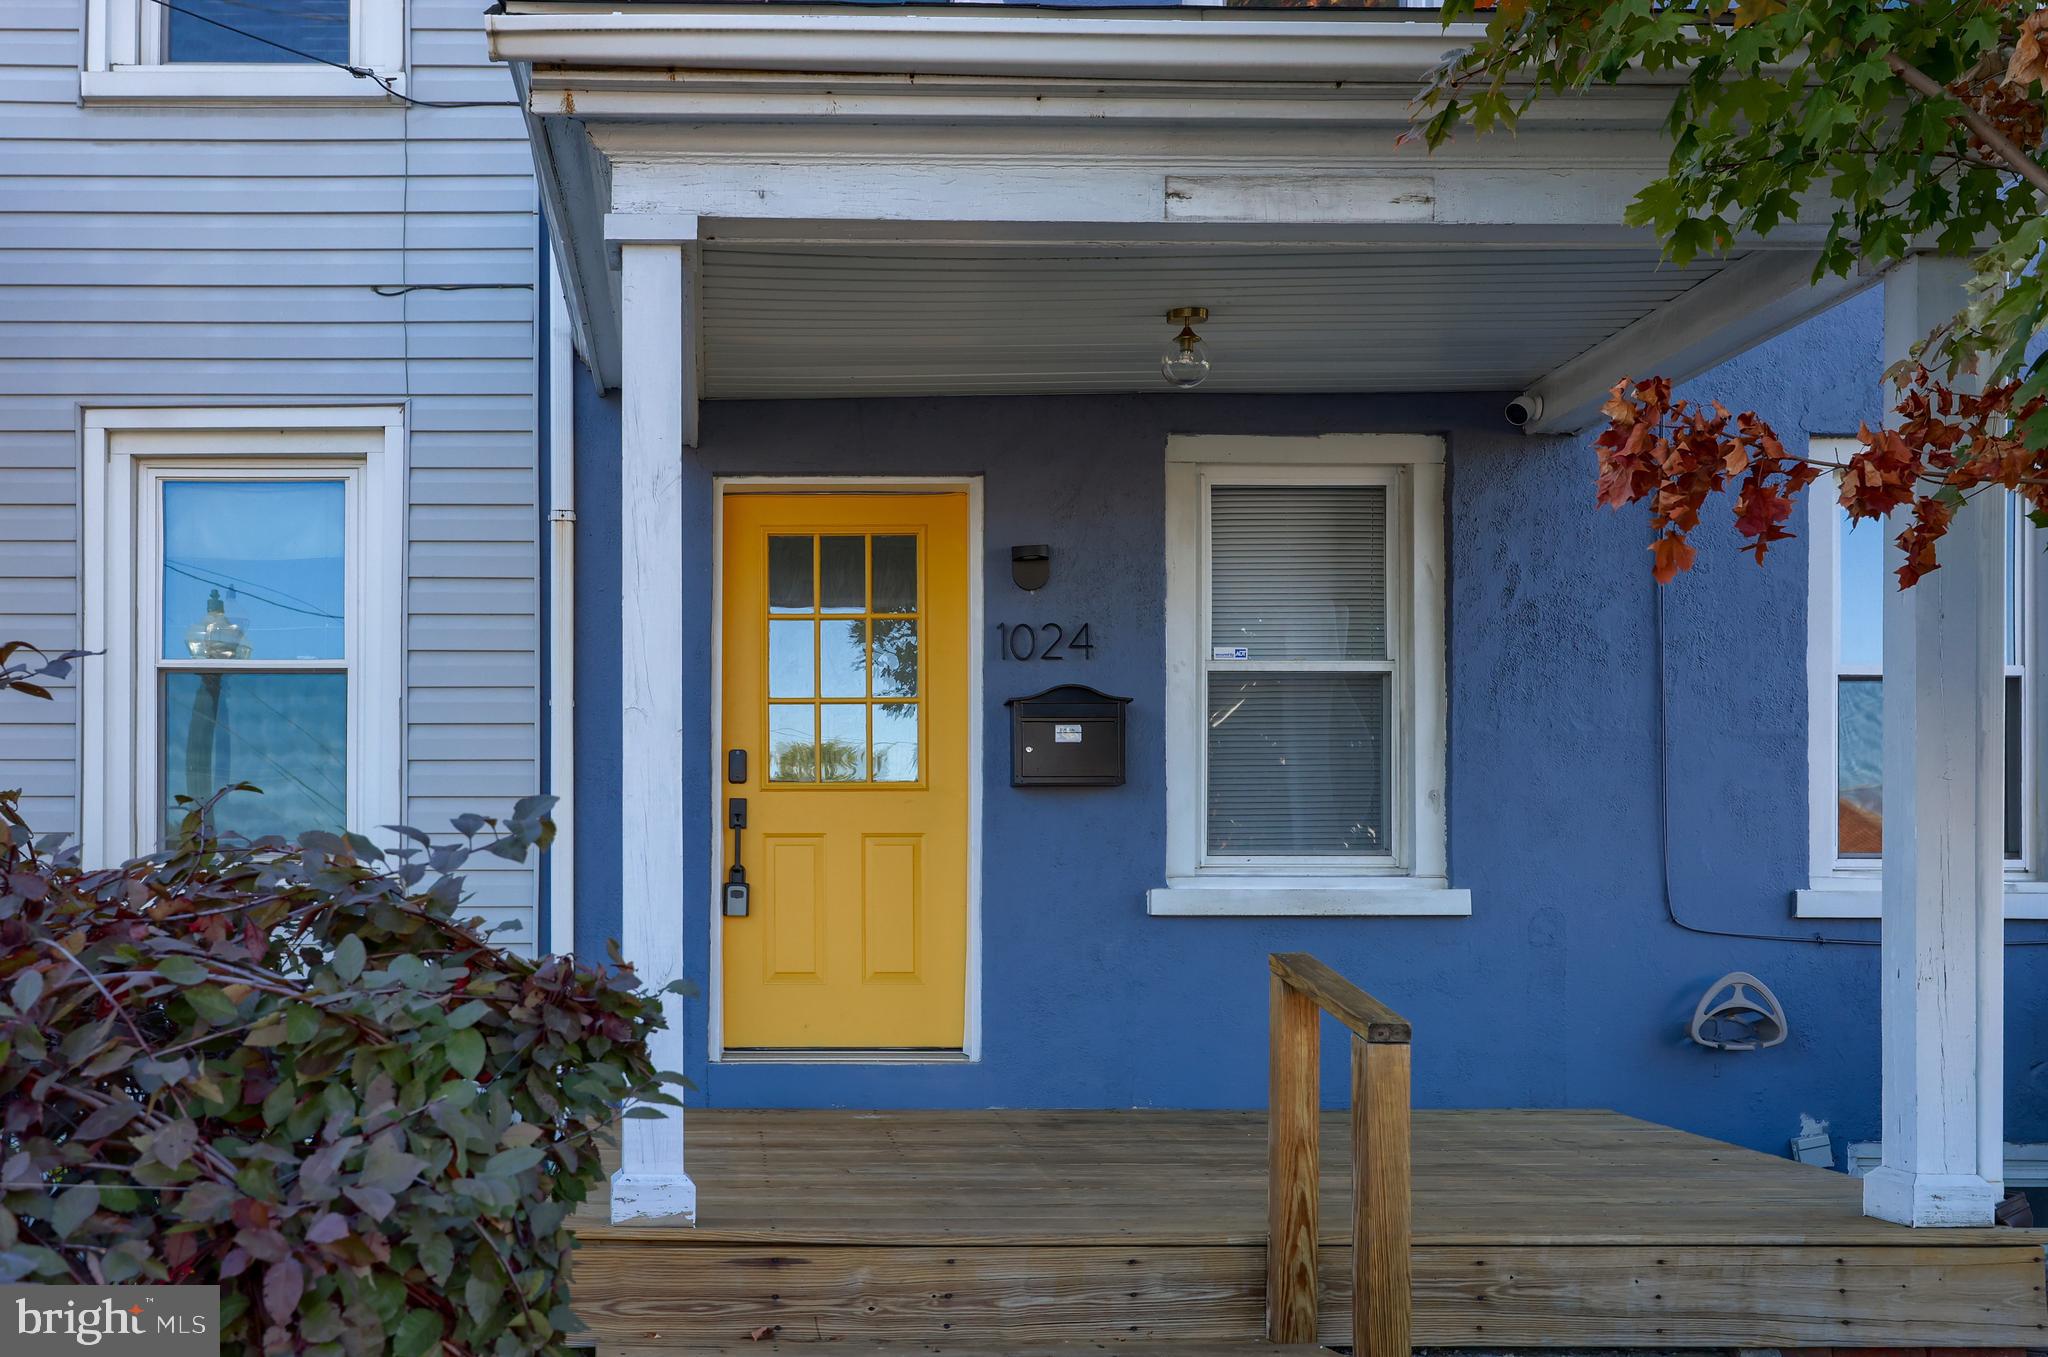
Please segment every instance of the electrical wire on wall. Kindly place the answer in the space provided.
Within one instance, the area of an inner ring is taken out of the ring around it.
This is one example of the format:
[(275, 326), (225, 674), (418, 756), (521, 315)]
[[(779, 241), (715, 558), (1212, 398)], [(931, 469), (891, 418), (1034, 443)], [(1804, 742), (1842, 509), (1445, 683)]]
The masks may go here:
[[(254, 41), (307, 61), (343, 71), (356, 78), (367, 80), (381, 87), (387, 95), (409, 106), (439, 108), (522, 107), (517, 101), (436, 101), (417, 99), (399, 91), (391, 80), (371, 69), (332, 60), (265, 36), (240, 28), (171, 0), (152, 0), (161, 8), (183, 15), (240, 37)], [(314, 19), (325, 17), (301, 11), (274, 10), (264, 6), (251, 6), (280, 17)]]
[[(1681, 917), (1675, 906), (1672, 852), (1669, 704), (1665, 596), (1668, 586), (1651, 581), (1657, 725), (1657, 770), (1656, 785), (1661, 899), (1667, 919), (1676, 928), (1695, 935), (1729, 939), (1827, 946), (1880, 947), (1878, 938), (1834, 936), (1817, 931), (1810, 933), (1766, 933), (1711, 927), (1692, 923)], [(2006, 939), (2006, 947), (2048, 946), (2048, 938)]]
[[(534, 290), (534, 283), (414, 283), (410, 278), (411, 162), (411, 118), (413, 109), (521, 108), (519, 101), (440, 101), (415, 98), (399, 91), (391, 80), (372, 69), (336, 61), (234, 25), (172, 0), (151, 0), (160, 7), (306, 61), (339, 70), (377, 85), (388, 97), (399, 102), (401, 121), (401, 201), (398, 246), (400, 280), (395, 284), (376, 284), (371, 289), (377, 296), (400, 299), (401, 371), (402, 396), (411, 399), (411, 295), (423, 291), (449, 292), (479, 290)], [(316, 19), (325, 17), (307, 12), (250, 5), (254, 9), (283, 18)]]

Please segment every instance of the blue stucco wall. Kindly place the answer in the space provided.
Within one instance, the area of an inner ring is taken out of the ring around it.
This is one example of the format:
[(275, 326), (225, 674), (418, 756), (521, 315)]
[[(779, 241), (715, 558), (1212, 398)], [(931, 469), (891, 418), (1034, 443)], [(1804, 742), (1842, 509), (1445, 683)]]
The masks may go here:
[[(704, 999), (690, 1002), (690, 1075), (702, 1104), (771, 1106), (1251, 1106), (1264, 1101), (1266, 952), (1311, 950), (1413, 1018), (1418, 1102), (1433, 1106), (1603, 1106), (1781, 1153), (1802, 1112), (1830, 1120), (1840, 1138), (1876, 1136), (1878, 1092), (1875, 948), (1699, 936), (1668, 919), (1659, 831), (1656, 621), (1644, 516), (1594, 507), (1591, 455), (1582, 439), (1527, 439), (1504, 426), (1499, 397), (1242, 397), (1164, 393), (1159, 396), (709, 403), (701, 448), (686, 459), (688, 771), (692, 825), (712, 815), (708, 600), (714, 474), (985, 475), (988, 620), (1089, 621), (1096, 658), (1056, 668), (988, 658), (985, 671), (983, 1058), (973, 1065), (872, 1067), (717, 1065), (706, 1061)], [(1163, 873), (1163, 441), (1169, 432), (1306, 433), (1435, 432), (1449, 441), (1450, 874), (1474, 896), (1469, 920), (1162, 919), (1145, 915), (1142, 895)], [(1696, 571), (1663, 593), (1670, 784), (1670, 906), (1701, 927), (1772, 934), (1811, 934), (1789, 911), (1806, 865), (1804, 543), (1786, 543), (1761, 570), (1710, 531)], [(579, 392), (578, 948), (597, 955), (617, 924), (617, 404), (585, 384)], [(1872, 293), (1692, 383), (1736, 409), (1756, 408), (1786, 435), (1847, 433), (1877, 416), (1879, 299)], [(1082, 793), (1009, 788), (1002, 701), (1053, 682), (1054, 674), (1132, 697), (1128, 786)], [(1684, 1023), (1705, 984), (1736, 968), (1754, 970), (1781, 994), (1794, 1028), (1789, 1044), (1764, 1054), (1709, 1054), (1684, 1040)], [(2010, 1135), (2048, 1135), (2039, 949), (2009, 953)], [(703, 839), (690, 837), (691, 873), (676, 887), (690, 975), (702, 985), (711, 962)], [(1007, 579), (1010, 544), (1052, 542), (1053, 584), (1029, 601)], [(1341, 1098), (1343, 1043), (1330, 1040), (1325, 1090)], [(1871, 938), (1871, 926), (1848, 923), (1830, 936)]]

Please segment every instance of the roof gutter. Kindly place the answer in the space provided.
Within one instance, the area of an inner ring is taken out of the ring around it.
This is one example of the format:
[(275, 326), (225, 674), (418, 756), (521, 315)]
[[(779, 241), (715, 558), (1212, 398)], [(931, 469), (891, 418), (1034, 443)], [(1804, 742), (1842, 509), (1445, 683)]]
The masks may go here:
[(657, 13), (515, 12), (486, 16), (491, 56), (507, 62), (584, 67), (641, 67), (785, 73), (912, 74), (1050, 79), (1186, 80), (1364, 84), (1414, 81), (1451, 51), (1478, 40), (1485, 26), (1428, 22), (1359, 23), (1346, 18), (1305, 18), (1293, 11), (1284, 19), (1098, 18), (1074, 11), (951, 15), (853, 10), (826, 14), (681, 10)]

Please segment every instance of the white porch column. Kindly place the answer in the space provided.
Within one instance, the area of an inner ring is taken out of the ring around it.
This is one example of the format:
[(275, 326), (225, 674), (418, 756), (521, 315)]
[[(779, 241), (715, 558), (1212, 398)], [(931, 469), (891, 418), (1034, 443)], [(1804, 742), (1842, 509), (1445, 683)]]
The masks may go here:
[[(645, 983), (658, 988), (684, 976), (682, 891), (686, 859), (683, 811), (683, 520), (681, 478), (685, 440), (682, 371), (692, 337), (686, 334), (684, 246), (673, 243), (629, 243), (622, 246), (621, 618), (622, 750), (622, 951)], [(611, 1220), (694, 1214), (696, 1193), (684, 1167), (684, 1122), (681, 1108), (664, 1108), (661, 1119), (622, 1119), (621, 1166), (612, 1179)], [(686, 1058), (681, 997), (667, 994), (663, 999), (668, 1025), (651, 1043), (656, 1068), (680, 1072)]]
[[(1865, 1177), (1865, 1214), (1910, 1225), (1989, 1225), (2003, 1190), (2003, 641), (2002, 496), (1991, 491), (1962, 507), (1939, 547), (1941, 567), (1904, 592), (1887, 583), (1884, 610), (1884, 821), (1882, 907), (1882, 1165)], [(1888, 365), (1963, 303), (1967, 264), (1953, 259), (1919, 256), (1887, 275), (1885, 285), (1885, 358)], [(1896, 569), (1902, 556), (1895, 544), (1887, 548), (1887, 570)]]

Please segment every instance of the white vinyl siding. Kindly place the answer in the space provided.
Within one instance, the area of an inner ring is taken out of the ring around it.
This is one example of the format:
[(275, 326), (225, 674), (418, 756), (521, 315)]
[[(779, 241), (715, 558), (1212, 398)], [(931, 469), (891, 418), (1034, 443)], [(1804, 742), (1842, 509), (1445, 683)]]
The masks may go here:
[[(518, 108), (409, 109), (395, 103), (79, 104), (85, 0), (10, 0), (0, 6), (0, 633), (60, 647), (78, 643), (81, 411), (139, 406), (400, 405), (405, 411), (409, 471), (404, 549), (403, 816), (437, 833), (459, 811), (500, 814), (539, 786), (534, 331), (537, 219), (529, 153)], [(22, 786), (37, 827), (75, 832), (80, 816), (78, 688), (67, 681), (51, 703), (0, 700), (0, 786)], [(515, 101), (510, 75), (486, 59), (481, 0), (409, 0), (409, 93), (432, 101)], [(471, 877), (479, 912), (535, 934), (535, 869), (489, 859)], [(483, 284), (472, 290), (377, 294), (399, 284)]]

